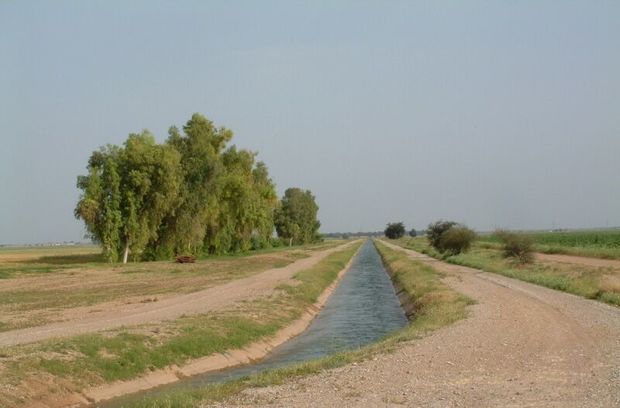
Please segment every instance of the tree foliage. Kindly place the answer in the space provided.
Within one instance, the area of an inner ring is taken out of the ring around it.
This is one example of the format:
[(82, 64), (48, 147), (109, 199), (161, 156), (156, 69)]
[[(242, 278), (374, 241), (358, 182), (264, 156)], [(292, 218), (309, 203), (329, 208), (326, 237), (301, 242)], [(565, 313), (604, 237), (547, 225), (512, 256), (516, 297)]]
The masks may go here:
[(123, 146), (106, 146), (92, 153), (87, 167), (88, 174), (77, 178), (81, 195), (74, 214), (84, 221), (89, 235), (102, 245), (105, 258), (112, 262), (119, 261), (123, 255), (130, 254), (133, 260), (167, 258), (179, 254), (219, 254), (269, 246), (274, 228), (274, 212), (278, 205), (275, 187), (263, 162), (257, 162), (255, 153), (228, 145), (234, 135), (229, 129), (215, 127), (213, 123), (200, 114), (194, 114), (181, 130), (171, 126), (166, 143), (158, 144), (148, 130), (138, 134), (130, 134)]
[(296, 244), (301, 244), (316, 241), (320, 239), (318, 232), (320, 224), (317, 218), (317, 214), (319, 208), (312, 193), (308, 190), (302, 190), (298, 188), (289, 188), (285, 192), (275, 216), (275, 227), (279, 237), (287, 241), (289, 245)]
[(413, 238), (415, 238), (417, 236), (417, 232), (413, 227), (409, 232), (409, 236)]
[(401, 222), (397, 222), (395, 223), (388, 223), (384, 232), (386, 237), (390, 239), (397, 239), (403, 237), (405, 234), (405, 227), (403, 223)]
[(147, 130), (139, 134), (130, 134), (123, 147), (108, 146), (93, 153), (88, 164), (89, 175), (78, 177), (78, 186), (83, 192), (75, 210), (76, 216), (84, 220), (88, 231), (92, 238), (102, 244), (104, 256), (111, 261), (118, 261), (122, 253), (125, 261), (130, 252), (133, 259), (139, 259), (149, 242), (157, 238), (160, 224), (163, 219), (176, 205), (181, 182), (180, 161), (178, 152), (168, 146), (156, 144), (153, 136)]

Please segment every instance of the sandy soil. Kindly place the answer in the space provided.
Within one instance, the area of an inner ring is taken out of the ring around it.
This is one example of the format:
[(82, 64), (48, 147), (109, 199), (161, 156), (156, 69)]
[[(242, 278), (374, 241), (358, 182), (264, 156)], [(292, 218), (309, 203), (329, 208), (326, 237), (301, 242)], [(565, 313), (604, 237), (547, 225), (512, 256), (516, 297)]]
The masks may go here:
[(110, 303), (102, 307), (98, 305), (98, 310), (88, 315), (61, 322), (12, 331), (0, 332), (0, 346), (8, 346), (39, 341), (54, 337), (63, 337), (126, 326), (135, 325), (173, 319), (181, 316), (217, 310), (243, 300), (248, 300), (267, 295), (273, 291), (275, 287), (281, 283), (289, 281), (296, 272), (309, 268), (316, 264), (330, 254), (352, 244), (348, 243), (343, 245), (325, 250), (314, 252), (308, 257), (299, 260), (284, 267), (271, 269), (257, 274), (203, 290), (187, 294), (169, 297), (153, 302), (122, 304)]
[[(453, 288), (475, 299), (478, 303), (470, 308), (470, 317), (433, 333), (425, 338), (404, 344), (393, 353), (378, 356), (372, 360), (339, 368), (282, 385), (248, 390), (230, 400), (224, 402), (219, 406), (336, 407), (398, 407), (620, 407), (620, 309), (594, 301), (466, 267), (447, 264), (409, 250), (404, 250), (415, 258), (428, 263), (446, 274), (444, 281)], [(404, 249), (391, 245), (395, 249)]]

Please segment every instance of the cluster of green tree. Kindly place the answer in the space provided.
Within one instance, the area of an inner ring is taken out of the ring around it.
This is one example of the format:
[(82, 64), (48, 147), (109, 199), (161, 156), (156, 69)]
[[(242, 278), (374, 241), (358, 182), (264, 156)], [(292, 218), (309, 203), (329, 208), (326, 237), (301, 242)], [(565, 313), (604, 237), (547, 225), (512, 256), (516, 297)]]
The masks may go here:
[(318, 207), (315, 198), (309, 190), (304, 191), (297, 188), (289, 188), (285, 192), (280, 204), (275, 213), (275, 227), (279, 237), (287, 239), (289, 245), (316, 241), (320, 239), (318, 232), (321, 223), (317, 220)]
[(200, 114), (194, 114), (181, 131), (175, 127), (170, 127), (168, 140), (159, 145), (148, 131), (130, 135), (123, 146), (108, 145), (94, 152), (89, 159), (87, 175), (78, 177), (77, 187), (82, 191), (75, 210), (76, 217), (82, 219), (91, 238), (101, 244), (104, 256), (110, 262), (133, 260), (167, 259), (177, 254), (218, 254), (242, 251), (270, 246), (275, 225), (280, 237), (296, 244), (308, 242), (318, 237), (317, 206), (311, 192), (288, 188), (280, 206), (275, 187), (263, 162), (256, 162), (256, 153), (227, 146), (233, 136), (231, 130), (215, 127), (213, 123)]
[(386, 237), (390, 239), (397, 239), (403, 237), (405, 234), (405, 227), (403, 223), (401, 222), (396, 222), (394, 223), (388, 223), (384, 232)]
[[(396, 239), (400, 238), (404, 236), (406, 231), (404, 223), (400, 222), (395, 222), (393, 223), (388, 223), (385, 230), (384, 229), (384, 234), (387, 238), (392, 239)], [(409, 232), (410, 237), (416, 237), (417, 233), (415, 229), (412, 228)]]

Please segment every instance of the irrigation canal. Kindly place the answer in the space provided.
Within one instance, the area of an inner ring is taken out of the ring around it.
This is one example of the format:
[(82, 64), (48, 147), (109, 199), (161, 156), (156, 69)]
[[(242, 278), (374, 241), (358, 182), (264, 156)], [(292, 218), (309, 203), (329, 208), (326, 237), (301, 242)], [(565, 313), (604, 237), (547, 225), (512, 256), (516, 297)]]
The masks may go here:
[(150, 390), (114, 399), (98, 406), (110, 408), (119, 407), (128, 402), (137, 400), (143, 397), (160, 395), (174, 390), (201, 387), (209, 383), (223, 382), (254, 374), (262, 371), (291, 365), (297, 363), (322, 357), (342, 351), (358, 348), (376, 341), (393, 331), (407, 324), (407, 319), (396, 296), (390, 279), (384, 267), (379, 254), (371, 240), (367, 240), (355, 257), (350, 268), (323, 308), (306, 331), (275, 349), (264, 359), (254, 364), (241, 366), (196, 376)]

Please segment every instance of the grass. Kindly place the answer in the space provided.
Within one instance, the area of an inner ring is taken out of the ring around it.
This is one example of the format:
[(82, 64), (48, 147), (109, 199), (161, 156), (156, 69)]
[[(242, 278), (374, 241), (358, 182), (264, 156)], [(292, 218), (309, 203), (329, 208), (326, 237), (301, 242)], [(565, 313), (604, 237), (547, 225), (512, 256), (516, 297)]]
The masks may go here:
[[(585, 230), (581, 231), (543, 232), (526, 233), (533, 240), (537, 251), (552, 254), (562, 254), (602, 258), (607, 259), (620, 259), (620, 230)], [(492, 243), (499, 243), (498, 239), (493, 234), (480, 236), (481, 241)]]
[(2, 391), (16, 387), (29, 378), (50, 378), (55, 385), (68, 383), (78, 389), (115, 381), (135, 378), (149, 371), (176, 364), (180, 365), (192, 359), (228, 350), (241, 348), (261, 338), (275, 334), (280, 329), (300, 317), (304, 310), (317, 300), (318, 296), (336, 277), (359, 247), (360, 243), (331, 254), (313, 267), (298, 273), (294, 276), (301, 283), (294, 285), (282, 285), (280, 290), (270, 297), (251, 301), (226, 311), (182, 318), (169, 322), (71, 337), (63, 340), (52, 340), (32, 345), (9, 347), (0, 350), (0, 355), (5, 356), (2, 362), (4, 369), (0, 374), (0, 406), (16, 404), (13, 395), (3, 395)]
[(547, 262), (535, 262), (528, 264), (519, 264), (502, 256), (501, 246), (492, 242), (479, 242), (468, 252), (455, 256), (443, 257), (437, 251), (430, 247), (425, 238), (405, 238), (398, 241), (400, 245), (452, 263), (492, 272), (538, 285), (615, 305), (620, 307), (620, 270), (606, 267), (595, 267)]
[(123, 404), (127, 408), (167, 408), (171, 407), (180, 408), (200, 406), (225, 399), (248, 388), (260, 387), (281, 384), (294, 378), (313, 374), (325, 370), (368, 359), (374, 355), (394, 350), (399, 343), (419, 338), (438, 328), (443, 327), (467, 316), (466, 306), (472, 303), (471, 300), (453, 291), (440, 281), (441, 275), (431, 267), (411, 259), (404, 253), (390, 249), (380, 243), (376, 243), (385, 265), (389, 268), (394, 283), (401, 290), (414, 306), (411, 311), (415, 317), (408, 326), (390, 335), (381, 341), (353, 351), (343, 352), (317, 360), (310, 361), (284, 368), (265, 371), (258, 374), (225, 383), (208, 385), (198, 389), (180, 390), (155, 397), (149, 397)]
[[(3, 323), (0, 327), (0, 332), (34, 326), (62, 319), (65, 310), (69, 313), (72, 308), (87, 307), (111, 301), (140, 302), (145, 297), (155, 297), (201, 290), (233, 280), (245, 277), (273, 268), (283, 267), (297, 260), (309, 256), (309, 252), (334, 247), (344, 241), (332, 241), (323, 243), (297, 247), (276, 248), (268, 250), (255, 251), (248, 255), (223, 256), (200, 260), (194, 264), (178, 264), (168, 261), (131, 263), (126, 265), (105, 263), (65, 264), (54, 263), (59, 259), (74, 260), (93, 256), (93, 247), (77, 249), (75, 255), (70, 252), (71, 248), (29, 248), (25, 250), (3, 249), (0, 253), (0, 279), (0, 302), (0, 313)], [(53, 263), (39, 263), (50, 258)]]
[[(6, 279), (18, 277), (22, 275), (45, 274), (62, 271), (68, 269), (100, 268), (104, 269), (115, 268), (124, 268), (128, 270), (157, 269), (157, 265), (170, 263), (170, 261), (136, 262), (131, 262), (127, 264), (115, 263), (109, 263), (104, 260), (99, 247), (92, 245), (84, 245), (82, 246), (23, 247), (0, 247), (0, 279)], [(224, 255), (212, 256), (202, 256), (200, 260), (215, 261), (245, 258), (255, 255), (287, 253), (293, 251), (316, 251), (331, 248), (342, 244), (346, 240), (329, 240), (322, 242), (290, 247), (276, 247)]]

